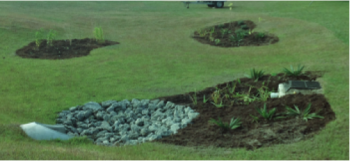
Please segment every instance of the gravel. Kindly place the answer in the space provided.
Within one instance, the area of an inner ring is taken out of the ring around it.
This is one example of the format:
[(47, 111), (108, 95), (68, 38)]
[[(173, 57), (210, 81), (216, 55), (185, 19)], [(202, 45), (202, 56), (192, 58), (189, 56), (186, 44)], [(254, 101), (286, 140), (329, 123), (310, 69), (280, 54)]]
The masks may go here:
[(83, 105), (72, 107), (59, 113), (55, 123), (59, 124), (63, 124), (67, 130), (67, 135), (78, 136), (86, 136), (96, 144), (101, 145), (113, 146), (128, 145), (134, 145), (157, 139), (171, 135), (176, 134), (178, 130), (184, 128), (195, 118), (200, 114), (189, 107), (181, 105), (177, 105), (169, 101), (165, 102), (157, 99), (153, 100), (143, 99), (145, 100), (132, 99), (131, 102), (127, 99), (120, 101), (110, 100), (99, 103), (95, 102), (89, 102)]

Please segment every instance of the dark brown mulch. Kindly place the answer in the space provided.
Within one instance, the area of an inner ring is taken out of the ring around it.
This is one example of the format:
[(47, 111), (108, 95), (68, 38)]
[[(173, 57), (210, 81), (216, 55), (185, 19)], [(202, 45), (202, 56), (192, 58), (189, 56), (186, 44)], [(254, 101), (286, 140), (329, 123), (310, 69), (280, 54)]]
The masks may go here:
[[(178, 133), (155, 141), (156, 142), (186, 146), (205, 147), (209, 146), (227, 148), (238, 148), (243, 147), (248, 149), (252, 149), (269, 146), (275, 144), (293, 143), (310, 138), (324, 127), (328, 123), (336, 118), (334, 113), (324, 95), (320, 94), (305, 95), (299, 94), (287, 95), (281, 98), (268, 98), (266, 102), (258, 101), (252, 102), (248, 104), (240, 100), (233, 98), (223, 100), (224, 107), (218, 108), (211, 104), (212, 101), (211, 96), (217, 88), (222, 91), (221, 97), (224, 97), (224, 88), (232, 83), (238, 82), (235, 80), (233, 81), (219, 84), (215, 87), (207, 88), (201, 91), (196, 91), (197, 104), (193, 106), (193, 102), (190, 96), (194, 96), (194, 92), (178, 95), (163, 97), (158, 99), (173, 102), (177, 104), (188, 105), (196, 111), (200, 113), (198, 117), (194, 119), (190, 125), (183, 129), (178, 130)], [(309, 71), (298, 77), (287, 77), (280, 73), (275, 76), (265, 75), (258, 82), (248, 78), (241, 78), (234, 92), (247, 93), (250, 85), (252, 86), (250, 94), (252, 96), (258, 93), (255, 87), (260, 88), (264, 81), (269, 90), (277, 90), (278, 84), (286, 82), (289, 80), (305, 80), (314, 81), (324, 73), (320, 72), (311, 72)], [(309, 103), (311, 103), (311, 108), (310, 113), (318, 112), (317, 114), (323, 116), (324, 119), (316, 118), (306, 121), (301, 117), (289, 117), (282, 119), (267, 121), (257, 112), (255, 108), (263, 108), (265, 102), (268, 111), (275, 107), (277, 115), (286, 111), (285, 108), (286, 106), (294, 108), (294, 105), (299, 107), (300, 111), (304, 111)], [(229, 123), (232, 117), (241, 119), (242, 125), (240, 128), (232, 130), (225, 130), (214, 124), (208, 123), (211, 118), (217, 120), (220, 118), (224, 123)], [(249, 115), (259, 116), (259, 122), (253, 122), (253, 118)], [(203, 96), (210, 101), (203, 103)], [(234, 99), (234, 103), (231, 102)]]
[(41, 40), (41, 42), (38, 49), (38, 46), (37, 48), (35, 41), (34, 41), (30, 43), (26, 46), (22, 48), (17, 50), (16, 53), (19, 56), (25, 58), (48, 59), (67, 59), (77, 57), (85, 56), (89, 55), (91, 50), (102, 47), (112, 45), (119, 44), (119, 42), (117, 42), (106, 40), (102, 43), (98, 43), (95, 39), (84, 38), (86, 39), (72, 39), (71, 42), (68, 40), (54, 40), (52, 41), (52, 45), (48, 44), (47, 45), (47, 40)]
[[(243, 20), (241, 21), (236, 21), (228, 23), (225, 23), (221, 25), (217, 25), (201, 29), (201, 31), (195, 31), (193, 36), (191, 36), (199, 42), (204, 44), (208, 44), (213, 46), (226, 47), (252, 46), (257, 46), (268, 45), (276, 43), (279, 41), (279, 38), (273, 34), (265, 32), (263, 32), (265, 36), (261, 38), (257, 37), (259, 33), (258, 32), (254, 32), (254, 28), (257, 26), (252, 21), (248, 20)], [(230, 38), (232, 36), (237, 36), (236, 31), (246, 32), (246, 36), (239, 43), (234, 41), (231, 41)], [(222, 34), (222, 29), (226, 29), (231, 33)], [(220, 41), (217, 45), (215, 42), (214, 39), (219, 39)], [(212, 35), (210, 35), (210, 31), (214, 28)], [(252, 30), (251, 34), (247, 33)], [(244, 28), (241, 27), (245, 25), (246, 27)]]

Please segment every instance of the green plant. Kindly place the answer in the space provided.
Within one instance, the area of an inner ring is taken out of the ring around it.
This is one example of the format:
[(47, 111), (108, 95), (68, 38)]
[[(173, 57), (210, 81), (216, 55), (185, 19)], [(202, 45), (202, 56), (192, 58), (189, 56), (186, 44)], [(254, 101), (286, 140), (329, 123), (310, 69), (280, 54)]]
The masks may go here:
[(214, 37), (213, 38), (211, 34), (210, 33), (209, 39), (210, 41), (214, 41), (215, 40)]
[(192, 100), (194, 105), (197, 105), (197, 100), (196, 91), (195, 91), (193, 96), (191, 97), (190, 95), (191, 100)]
[(222, 37), (222, 39), (225, 35), (226, 34), (228, 33), (228, 29), (221, 29)]
[(43, 29), (41, 28), (40, 30), (35, 32), (35, 41), (37, 48), (39, 48), (42, 40), (40, 39), (42, 39), (42, 35)]
[(232, 10), (232, 8), (233, 4), (231, 3), (228, 5), (230, 10)]
[(239, 46), (241, 41), (243, 41), (243, 39), (246, 35), (246, 32), (242, 31), (243, 30), (240, 30), (236, 31), (236, 36), (232, 35), (229, 37), (229, 39), (232, 43), (233, 46), (233, 42), (236, 42), (237, 44), (237, 46)]
[[(232, 43), (231, 45), (233, 46), (234, 45), (232, 44), (237, 41), (235, 36), (231, 35), (229, 38), (229, 41), (233, 42)], [(239, 44), (239, 43), (238, 42), (238, 44)]]
[(242, 26), (241, 24), (241, 29), (249, 29), (249, 27), (247, 25), (243, 24)]
[(219, 27), (220, 29), (224, 27), (224, 26), (225, 25), (222, 24), (218, 25), (218, 29)]
[(268, 112), (266, 108), (266, 104), (265, 102), (263, 110), (261, 107), (260, 109), (256, 108), (256, 109), (261, 116), (267, 120), (272, 120), (275, 114), (276, 108), (271, 109), (269, 112)]
[(218, 108), (220, 108), (224, 106), (222, 103), (222, 102), (221, 100), (220, 104), (219, 104), (212, 102), (211, 103)]
[(218, 89), (212, 93), (211, 96), (211, 97), (215, 104), (219, 104), (218, 103), (221, 98), (220, 97), (220, 90)]
[(255, 30), (249, 30), (248, 34), (251, 35), (254, 31)]
[(250, 115), (253, 119), (252, 123), (253, 122), (258, 122), (259, 118), (250, 114)]
[(223, 123), (219, 117), (218, 121), (214, 120), (216, 119), (211, 119), (210, 122), (215, 124), (224, 129), (229, 129), (233, 130), (241, 126), (242, 123), (239, 118), (235, 119), (236, 118), (232, 117), (229, 125), (228, 123)]
[(316, 114), (316, 113), (309, 114), (311, 106), (311, 103), (309, 103), (307, 108), (301, 113), (298, 107), (294, 105), (295, 109), (295, 110), (287, 106), (286, 107), (287, 112), (283, 114), (286, 114), (288, 116), (297, 116), (302, 115), (303, 119), (303, 120), (308, 121), (308, 119), (319, 118), (323, 119), (325, 117)]
[(98, 43), (104, 43), (104, 40), (103, 31), (101, 27), (95, 27), (94, 30), (94, 34), (95, 38)]
[(237, 82), (240, 84), (241, 84), (241, 82), (239, 78), (238, 78)]
[(238, 20), (238, 25), (243, 25), (244, 24), (244, 20), (240, 20), (239, 22)]
[(250, 96), (250, 93), (251, 87), (248, 92), (248, 94), (241, 94), (237, 93), (231, 96), (234, 98), (238, 98), (238, 99), (243, 101), (246, 105), (250, 104), (250, 103), (255, 101), (259, 98), (252, 96), (254, 97)]
[(213, 34), (215, 30), (214, 26), (212, 29), (211, 27), (210, 34)]
[(47, 37), (47, 45), (48, 43), (51, 47), (52, 45), (52, 40), (54, 40), (56, 36), (56, 34), (57, 34), (55, 30), (50, 30)]
[(256, 81), (257, 81), (264, 75), (264, 71), (263, 70), (257, 71), (256, 72), (255, 68), (253, 68), (250, 73), (250, 77), (249, 75), (248, 77), (255, 80)]
[(266, 86), (262, 86), (261, 88), (258, 88), (259, 100), (264, 101), (264, 102), (268, 100), (267, 99), (270, 97), (270, 93), (272, 92), (269, 92)]
[(260, 33), (260, 32), (256, 34), (255, 37), (255, 38), (259, 40), (260, 39), (264, 38), (265, 37), (265, 33)]
[(220, 42), (220, 39), (215, 39), (215, 43), (217, 46)]
[(206, 31), (199, 33), (201, 38), (202, 37), (203, 37), (208, 34), (208, 31)]
[(283, 72), (288, 76), (298, 76), (302, 74), (302, 70), (304, 69), (304, 66), (302, 66), (298, 65), (297, 71), (296, 69), (295, 71), (292, 65), (290, 66), (291, 70), (289, 70), (286, 68), (284, 68)]
[(277, 74), (276, 73), (272, 73), (271, 76), (276, 76)]
[(208, 101), (205, 97), (205, 94), (203, 97), (203, 103), (206, 103)]
[(232, 81), (233, 86), (232, 84), (232, 88), (229, 88), (229, 93), (232, 94), (234, 93), (236, 86), (237, 83), (233, 83)]
[(295, 110), (287, 106), (286, 107), (287, 112), (286, 115), (290, 116), (294, 116), (302, 114), (301, 113), (298, 107), (294, 105), (295, 109)]
[(303, 115), (303, 120), (308, 121), (308, 119), (319, 118), (323, 119), (325, 117), (316, 114), (316, 113), (309, 114), (311, 106), (311, 103), (309, 103), (307, 108), (304, 110)]

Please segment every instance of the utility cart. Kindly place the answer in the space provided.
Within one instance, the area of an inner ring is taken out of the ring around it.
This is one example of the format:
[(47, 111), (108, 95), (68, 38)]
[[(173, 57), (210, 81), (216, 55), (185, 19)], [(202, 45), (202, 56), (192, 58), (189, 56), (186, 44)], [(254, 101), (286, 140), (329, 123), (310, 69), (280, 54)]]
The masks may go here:
[(183, 1), (183, 2), (187, 8), (189, 8), (189, 4), (205, 4), (209, 7), (222, 8), (223, 8), (224, 4), (224, 3), (226, 0), (224, 1)]

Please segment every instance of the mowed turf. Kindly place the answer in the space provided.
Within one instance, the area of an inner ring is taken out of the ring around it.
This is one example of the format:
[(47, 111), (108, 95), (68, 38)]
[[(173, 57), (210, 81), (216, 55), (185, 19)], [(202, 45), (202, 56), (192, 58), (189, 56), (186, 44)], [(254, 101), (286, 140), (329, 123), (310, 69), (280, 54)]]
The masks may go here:
[[(281, 160), (286, 159), (336, 159), (349, 160), (349, 2), (324, 2), (314, 1), (313, 3), (307, 2), (233, 2), (233, 9), (229, 10), (227, 1), (224, 9), (213, 9), (203, 5), (190, 5), (189, 10), (180, 2), (0, 2), (0, 138), (0, 159), (97, 159), (136, 159), (140, 160), (149, 159), (185, 159), (189, 160), (206, 159), (228, 159), (232, 160), (255, 159)], [(99, 102), (113, 99), (117, 100), (137, 98), (142, 99), (149, 99), (194, 91), (243, 76), (253, 68), (271, 73), (281, 72), (284, 67), (297, 66), (298, 64), (305, 65), (305, 70), (327, 71), (320, 81), (324, 89), (324, 93), (336, 115), (337, 119), (329, 124), (311, 139), (292, 144), (282, 144), (252, 151), (238, 149), (194, 148), (155, 143), (146, 143), (135, 146), (117, 147), (98, 146), (80, 139), (75, 139), (69, 142), (53, 141), (36, 141), (29, 138), (21, 131), (18, 125), (34, 121), (49, 124), (55, 124), (56, 113), (71, 107), (93, 101)], [(98, 26), (102, 27), (106, 39), (119, 42), (121, 44), (93, 50), (87, 57), (61, 60), (24, 59), (15, 55), (16, 50), (35, 40), (35, 31), (42, 28), (46, 31), (52, 29), (57, 31), (57, 39), (65, 39), (93, 37), (93, 29)], [(205, 27), (244, 19), (249, 19), (257, 24), (255, 31), (267, 31), (276, 35), (281, 39), (278, 43), (268, 46), (253, 47), (221, 48), (202, 44), (189, 37), (195, 30)]]

